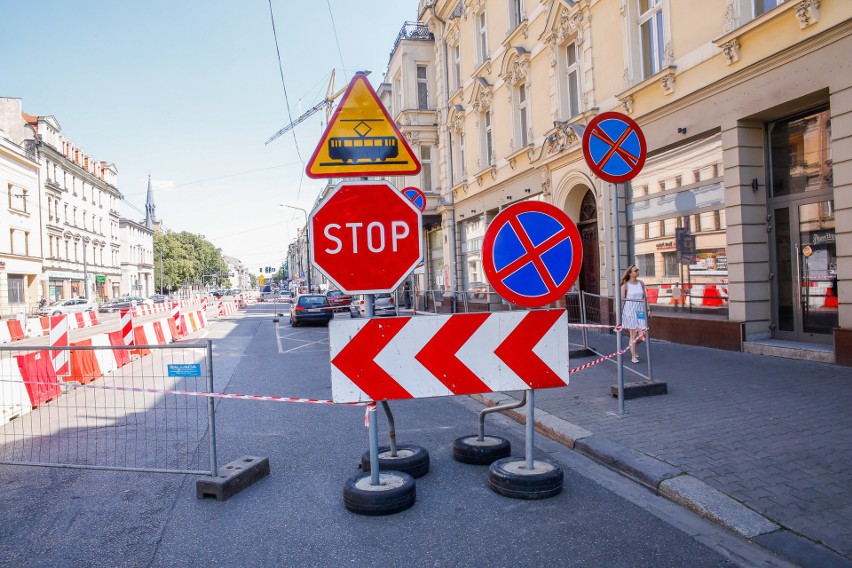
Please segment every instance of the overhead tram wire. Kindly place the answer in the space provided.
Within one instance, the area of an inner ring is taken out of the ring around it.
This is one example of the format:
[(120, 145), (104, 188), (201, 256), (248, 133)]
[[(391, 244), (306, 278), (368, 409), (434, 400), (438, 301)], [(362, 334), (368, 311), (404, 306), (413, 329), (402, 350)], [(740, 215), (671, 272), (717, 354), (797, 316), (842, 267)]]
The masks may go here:
[(346, 72), (346, 67), (344, 63), (342, 52), (338, 36), (336, 29), (336, 25), (329, 0), (326, 0), (327, 5), (329, 13), (331, 20), (333, 32), (334, 37), (341, 63), (341, 67), (344, 73), (344, 78), (346, 81), (350, 80)]
[[(281, 80), (285, 98), (285, 104), (287, 109), (288, 117), (291, 123), (294, 121), (291, 114), (289, 102), (283, 70), (283, 64), (280, 52), (279, 42), (278, 42), (274, 16), (272, 5), (272, 0), (268, 0), (270, 11), (270, 16), (278, 63)], [(299, 185), (297, 191), (297, 201), (300, 197), (304, 175), (304, 160), (301, 155), (299, 148), (297, 138), (294, 130), (293, 137), (296, 152), (303, 167), (302, 172), (299, 178)]]

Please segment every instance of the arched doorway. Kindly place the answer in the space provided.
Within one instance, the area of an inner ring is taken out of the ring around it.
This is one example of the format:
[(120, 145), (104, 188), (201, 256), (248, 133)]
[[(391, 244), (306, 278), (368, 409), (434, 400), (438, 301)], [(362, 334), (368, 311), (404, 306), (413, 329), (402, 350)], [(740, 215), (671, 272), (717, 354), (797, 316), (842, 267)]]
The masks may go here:
[(585, 292), (598, 295), (600, 291), (600, 273), (597, 210), (595, 197), (591, 190), (587, 190), (581, 205), (578, 226), (581, 238), (583, 257), (582, 265), (578, 281), (579, 289)]

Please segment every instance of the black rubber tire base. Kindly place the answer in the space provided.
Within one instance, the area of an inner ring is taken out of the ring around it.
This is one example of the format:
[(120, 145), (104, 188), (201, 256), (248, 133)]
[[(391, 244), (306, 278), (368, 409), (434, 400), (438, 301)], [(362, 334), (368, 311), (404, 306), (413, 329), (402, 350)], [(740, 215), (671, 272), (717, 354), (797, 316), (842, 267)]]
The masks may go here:
[(560, 493), (563, 487), (564, 474), (561, 466), (549, 460), (533, 460), (533, 470), (526, 469), (526, 459), (517, 457), (510, 457), (496, 461), (490, 465), (488, 478), (490, 488), (497, 493), (512, 498), (533, 500), (552, 497)]
[(376, 486), (371, 485), (370, 473), (361, 473), (350, 478), (346, 481), (343, 494), (345, 507), (350, 511), (358, 514), (374, 516), (393, 514), (410, 508), (416, 502), (416, 486), (414, 478), (403, 472), (392, 471), (386, 472), (380, 472), (379, 477), (380, 484)]
[[(391, 457), (391, 452), (390, 447), (379, 447), (379, 468), (380, 472), (388, 470), (403, 472), (415, 478), (423, 477), (429, 470), (430, 460), (428, 451), (422, 447), (414, 445), (397, 445), (397, 457)], [(371, 471), (369, 450), (362, 455), (360, 466), (361, 470), (367, 473)]]
[(509, 441), (503, 438), (492, 436), (484, 436), (482, 441), (478, 441), (478, 435), (471, 435), (458, 438), (453, 442), (453, 456), (457, 461), (468, 464), (479, 465), (488, 465), (497, 460), (511, 456), (511, 445)]

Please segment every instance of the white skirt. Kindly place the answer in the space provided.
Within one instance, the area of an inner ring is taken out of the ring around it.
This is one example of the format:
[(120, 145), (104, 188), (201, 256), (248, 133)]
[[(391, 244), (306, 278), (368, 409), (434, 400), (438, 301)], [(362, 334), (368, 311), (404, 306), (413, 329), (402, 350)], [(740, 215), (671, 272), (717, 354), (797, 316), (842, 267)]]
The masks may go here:
[(647, 329), (647, 315), (645, 312), (644, 300), (639, 300), (625, 299), (622, 314), (622, 327), (625, 329)]

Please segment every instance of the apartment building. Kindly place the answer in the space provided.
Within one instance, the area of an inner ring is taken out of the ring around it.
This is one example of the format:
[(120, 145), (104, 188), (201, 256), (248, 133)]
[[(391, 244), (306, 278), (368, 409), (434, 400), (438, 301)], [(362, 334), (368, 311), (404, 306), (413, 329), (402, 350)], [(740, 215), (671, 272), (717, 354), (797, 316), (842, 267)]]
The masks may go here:
[[(119, 218), (120, 255), (121, 279), (120, 290), (122, 295), (147, 297), (155, 293), (153, 247), (153, 237), (154, 231), (143, 223), (137, 222), (124, 218)], [(114, 294), (115, 298), (119, 294)]]
[[(30, 294), (26, 300), (33, 307), (42, 296), (49, 301), (63, 298), (80, 297), (100, 298), (118, 295), (121, 287), (119, 221), (117, 203), (122, 197), (117, 188), (117, 170), (113, 164), (95, 160), (65, 136), (56, 118), (52, 116), (33, 116), (23, 112), (21, 98), (0, 98), (0, 129), (4, 130), (9, 141), (21, 148), (38, 163), (37, 199), (29, 202), (37, 208), (40, 231), (38, 238), (30, 233), (31, 246), (39, 246), (37, 255), (43, 260), (38, 284), (40, 294)], [(15, 250), (24, 245), (16, 230)]]
[(0, 317), (6, 318), (26, 311), (28, 306), (38, 302), (41, 290), (39, 286), (42, 270), (40, 221), (41, 217), (38, 178), (39, 167), (35, 158), (7, 139), (5, 131), (0, 131), (0, 207), (4, 213), (0, 217)]
[[(689, 3), (666, 0), (422, 0), (418, 20), (433, 36), (398, 40), (390, 60), (387, 101), (398, 124), (429, 138), (433, 210), (426, 244), (435, 266), (425, 266), (428, 284), (458, 291), (479, 287), (484, 279), (480, 247), (486, 226), (503, 208), (523, 200), (543, 200), (562, 208), (580, 228), (584, 258), (577, 288), (589, 294), (601, 294), (603, 309), (619, 288), (615, 267), (637, 263), (648, 288), (656, 336), (676, 341), (852, 364), (852, 287), (851, 198), (842, 190), (852, 184), (852, 89), (852, 36), (852, 3), (842, 0), (710, 0)], [(588, 121), (604, 111), (623, 112), (639, 123), (647, 140), (648, 158), (640, 175), (627, 184), (604, 184), (584, 163), (581, 134)], [(427, 111), (434, 112), (434, 135), (418, 112), (420, 68), (425, 69)], [(695, 252), (678, 255), (677, 236), (694, 235)], [(500, 309), (500, 300), (487, 293), (482, 309)], [(622, 238), (615, 252), (615, 222)]]

